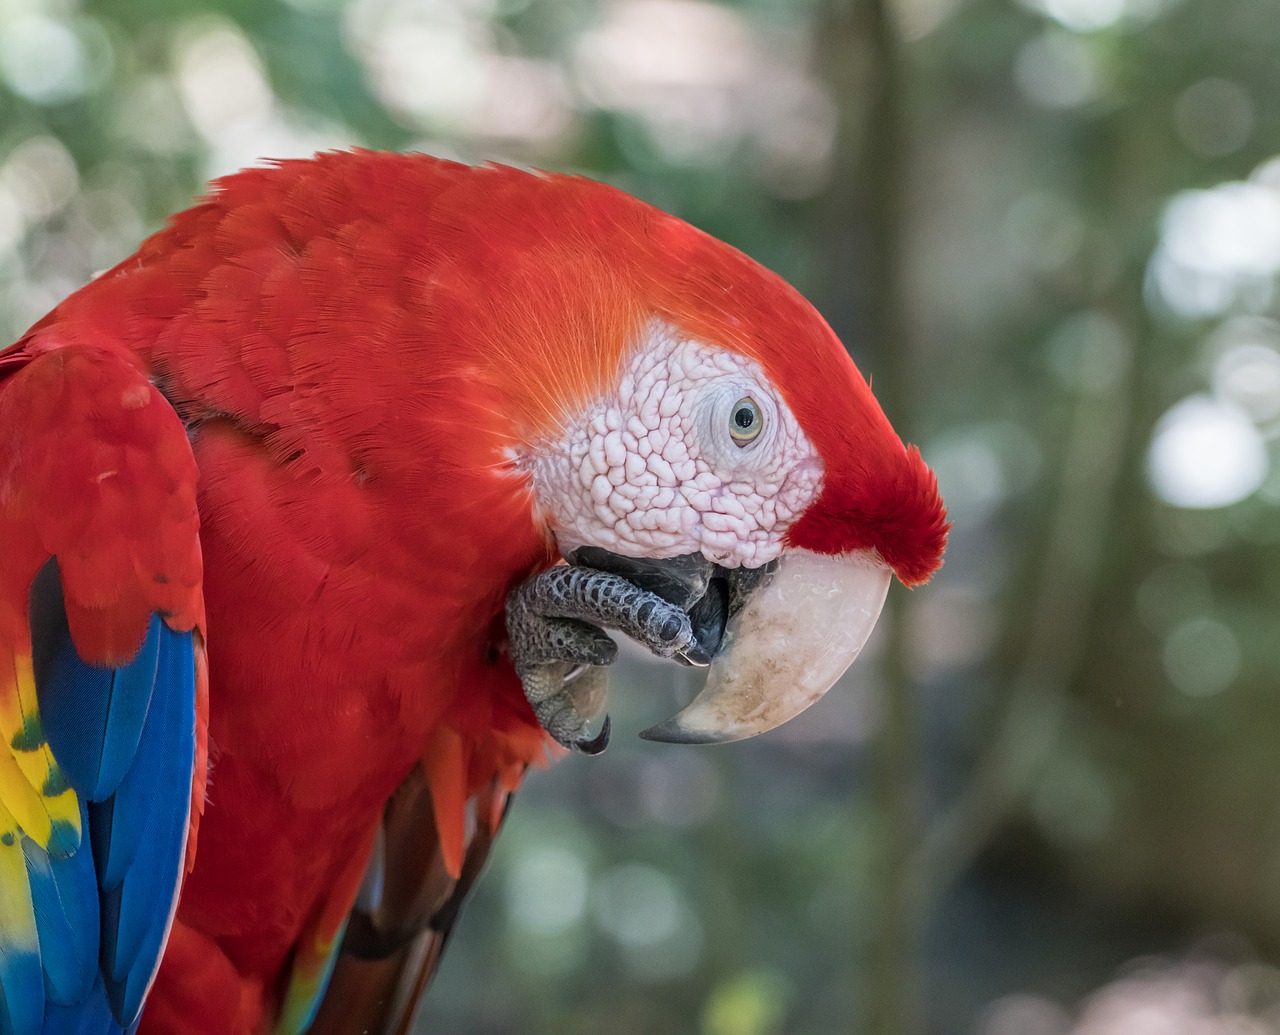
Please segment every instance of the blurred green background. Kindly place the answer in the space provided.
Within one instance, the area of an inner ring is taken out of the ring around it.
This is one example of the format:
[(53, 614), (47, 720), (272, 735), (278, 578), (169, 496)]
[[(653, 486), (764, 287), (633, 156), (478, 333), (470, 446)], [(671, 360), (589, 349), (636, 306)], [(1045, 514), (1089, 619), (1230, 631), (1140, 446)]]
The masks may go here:
[(832, 1035), (1253, 1035), (1280, 1031), (1280, 644), (1280, 466), (1275, 465), (1280, 402), (1280, 3), (1268, 0), (352, 0), (0, 0), (0, 323), (8, 340), (222, 174), (260, 158), (356, 144), (577, 171), (614, 183), (728, 240), (795, 282), (833, 322), (898, 426), (936, 468), (955, 523), (946, 567), (927, 589), (895, 593), (877, 638), (840, 688), (790, 726), (753, 742), (705, 751), (644, 744), (630, 734), (669, 713), (689, 690), (684, 672), (634, 659), (614, 678), (615, 745), (603, 759), (572, 758), (529, 780), (429, 999), (419, 1031), (487, 1035)]

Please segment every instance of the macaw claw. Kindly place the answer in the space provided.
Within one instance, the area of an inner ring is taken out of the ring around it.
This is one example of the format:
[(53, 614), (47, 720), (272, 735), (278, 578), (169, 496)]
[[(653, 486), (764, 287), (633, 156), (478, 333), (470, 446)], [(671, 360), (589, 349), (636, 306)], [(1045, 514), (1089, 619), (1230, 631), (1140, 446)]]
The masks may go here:
[(606, 713), (600, 730), (594, 738), (588, 739), (579, 739), (575, 744), (575, 749), (584, 754), (592, 756), (603, 753), (610, 741), (611, 731), (611, 717)]
[(676, 656), (695, 642), (689, 617), (682, 608), (618, 575), (583, 566), (560, 565), (539, 573), (517, 587), (508, 595), (506, 612), (510, 654), (529, 701), (541, 725), (561, 746), (596, 755), (607, 746), (611, 729), (607, 715), (599, 734), (588, 735), (587, 726), (603, 714), (607, 696), (607, 666), (616, 658), (617, 646), (602, 630), (607, 627), (622, 632), (664, 659)]

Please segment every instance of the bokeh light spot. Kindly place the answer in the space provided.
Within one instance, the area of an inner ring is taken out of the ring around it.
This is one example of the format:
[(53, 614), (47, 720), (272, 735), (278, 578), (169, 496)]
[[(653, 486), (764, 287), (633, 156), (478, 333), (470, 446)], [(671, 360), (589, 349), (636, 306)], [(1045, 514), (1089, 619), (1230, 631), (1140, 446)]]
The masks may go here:
[(1174, 197), (1164, 213), (1161, 242), (1152, 260), (1152, 279), (1164, 303), (1175, 313), (1191, 318), (1223, 313), (1244, 296), (1255, 295), (1254, 307), (1266, 303), (1272, 295), (1271, 279), (1280, 269), (1280, 191), (1256, 182), (1228, 182), (1207, 190), (1186, 191)]
[(80, 40), (70, 25), (63, 21), (38, 15), (15, 18), (0, 33), (0, 71), (11, 88), (17, 93), (39, 104), (56, 104), (70, 100), (84, 93), (89, 84), (88, 57)]
[(21, 203), (9, 187), (0, 182), (0, 260), (13, 253), (22, 239), (27, 227)]
[(773, 971), (764, 970), (742, 973), (716, 987), (707, 1001), (703, 1014), (702, 1035), (769, 1035), (781, 1031), (790, 995), (790, 984), (783, 975)]
[(1088, 310), (1074, 314), (1054, 329), (1046, 344), (1050, 369), (1064, 387), (1089, 395), (1104, 394), (1113, 388), (1127, 372), (1130, 364), (1131, 345), (1127, 334), (1110, 315), (1096, 310)]
[(598, 927), (615, 941), (626, 953), (629, 970), (638, 978), (647, 981), (668, 980), (686, 974), (697, 965), (703, 950), (702, 928), (688, 901), (669, 875), (654, 867), (640, 863), (623, 863), (607, 871), (596, 884), (591, 899), (592, 913)]
[(208, 141), (217, 142), (236, 124), (262, 120), (269, 114), (273, 99), (261, 62), (251, 43), (236, 29), (226, 26), (218, 26), (190, 34), (178, 47), (178, 83), (183, 102), (194, 126)]
[(1209, 341), (1210, 348), (1218, 352), (1213, 368), (1212, 381), (1215, 394), (1220, 398), (1238, 407), (1256, 422), (1266, 423), (1280, 416), (1280, 330), (1273, 321), (1249, 318), (1237, 318), (1226, 325)]
[(588, 873), (583, 859), (575, 852), (561, 846), (546, 845), (529, 848), (516, 861), (508, 876), (506, 892), (509, 913), (513, 921), (531, 933), (542, 935), (555, 935), (577, 924), (584, 915), (588, 893)]
[(55, 137), (43, 135), (29, 138), (14, 149), (0, 170), (0, 178), (21, 202), (24, 211), (29, 219), (44, 220), (61, 211), (74, 197), (79, 187), (78, 171), (74, 160), (65, 146)]
[(603, 930), (624, 946), (635, 948), (648, 948), (658, 945), (672, 937), (678, 929), (684, 905), (670, 878), (656, 868), (640, 863), (625, 863), (610, 869), (601, 879), (593, 903), (593, 913)]
[(1084, 222), (1077, 207), (1059, 192), (1037, 191), (1020, 196), (1010, 207), (1001, 227), (1003, 235), (1012, 253), (1010, 257), (1019, 269), (1027, 268), (1042, 273), (1051, 273), (1064, 267), (1078, 255), (1085, 238)]
[(1045, 997), (1028, 994), (1014, 994), (1003, 997), (988, 1005), (979, 1016), (976, 1027), (976, 1035), (1067, 1035), (1071, 1028), (1071, 1018), (1065, 1009)]
[(1038, 446), (1022, 427), (1011, 422), (995, 422), (988, 424), (951, 430), (934, 441), (925, 452), (926, 459), (937, 475), (940, 488), (953, 520), (962, 524), (973, 524), (987, 519), (1012, 495), (1030, 487), (1038, 476), (1042, 460)]
[(1236, 407), (1204, 395), (1196, 395), (1183, 400), (1171, 408), (1158, 422), (1148, 456), (1147, 471), (1151, 486), (1162, 499), (1176, 506), (1188, 508), (1214, 508), (1227, 506), (1244, 499), (1256, 491), (1266, 478), (1269, 468), (1269, 460), (1262, 436), (1246, 414)]
[(1162, 651), (1162, 660), (1169, 679), (1178, 690), (1190, 697), (1206, 697), (1218, 694), (1227, 688), (1239, 673), (1241, 662), (1241, 653), (1238, 641), (1231, 629), (1213, 618), (1201, 616), (1186, 620), (1175, 627), (1165, 640)]
[(1210, 77), (1198, 81), (1184, 90), (1174, 103), (1174, 124), (1180, 139), (1193, 152), (1210, 157), (1219, 157), (1235, 153), (1247, 143), (1253, 132), (1256, 119), (1252, 98), (1239, 84), (1222, 78)]
[(1095, 53), (1088, 40), (1060, 30), (1049, 30), (1026, 43), (1017, 56), (1014, 68), (1015, 81), (1027, 99), (1040, 106), (1053, 109), (1068, 109), (1080, 106), (1099, 97), (1104, 91), (1103, 75)]
[(1065, 27), (1076, 31), (1089, 32), (1107, 28), (1119, 21), (1126, 11), (1126, 0), (1028, 0), (1028, 5), (1040, 10), (1057, 21)]
[(1052, 18), (1064, 27), (1076, 32), (1087, 33), (1108, 29), (1122, 22), (1139, 23), (1153, 20), (1167, 6), (1168, 0), (1023, 0), (1025, 6), (1038, 11)]

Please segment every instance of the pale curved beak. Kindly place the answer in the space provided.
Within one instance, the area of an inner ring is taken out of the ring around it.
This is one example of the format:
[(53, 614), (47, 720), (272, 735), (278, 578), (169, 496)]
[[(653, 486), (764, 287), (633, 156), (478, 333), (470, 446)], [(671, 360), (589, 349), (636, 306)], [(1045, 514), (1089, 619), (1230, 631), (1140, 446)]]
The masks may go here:
[(892, 571), (874, 556), (862, 553), (833, 557), (795, 549), (783, 554), (772, 577), (755, 588), (737, 613), (731, 615), (702, 691), (678, 715), (639, 734), (649, 740), (678, 743), (723, 743), (749, 738), (785, 723), (821, 698), (855, 660), (865, 644), (882, 609)]

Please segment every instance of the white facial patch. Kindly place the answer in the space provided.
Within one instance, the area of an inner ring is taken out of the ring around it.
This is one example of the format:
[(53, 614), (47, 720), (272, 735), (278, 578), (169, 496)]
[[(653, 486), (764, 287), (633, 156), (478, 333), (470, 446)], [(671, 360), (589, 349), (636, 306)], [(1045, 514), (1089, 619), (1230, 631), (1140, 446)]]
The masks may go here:
[(726, 567), (756, 567), (779, 556), (787, 529), (819, 494), (823, 469), (820, 458), (758, 363), (734, 352), (685, 339), (666, 324), (654, 323), (622, 371), (617, 388), (572, 420), (567, 439), (545, 444), (522, 459), (521, 465), (531, 472), (535, 496), (564, 553), (586, 544), (631, 556), (668, 557), (697, 552)]

